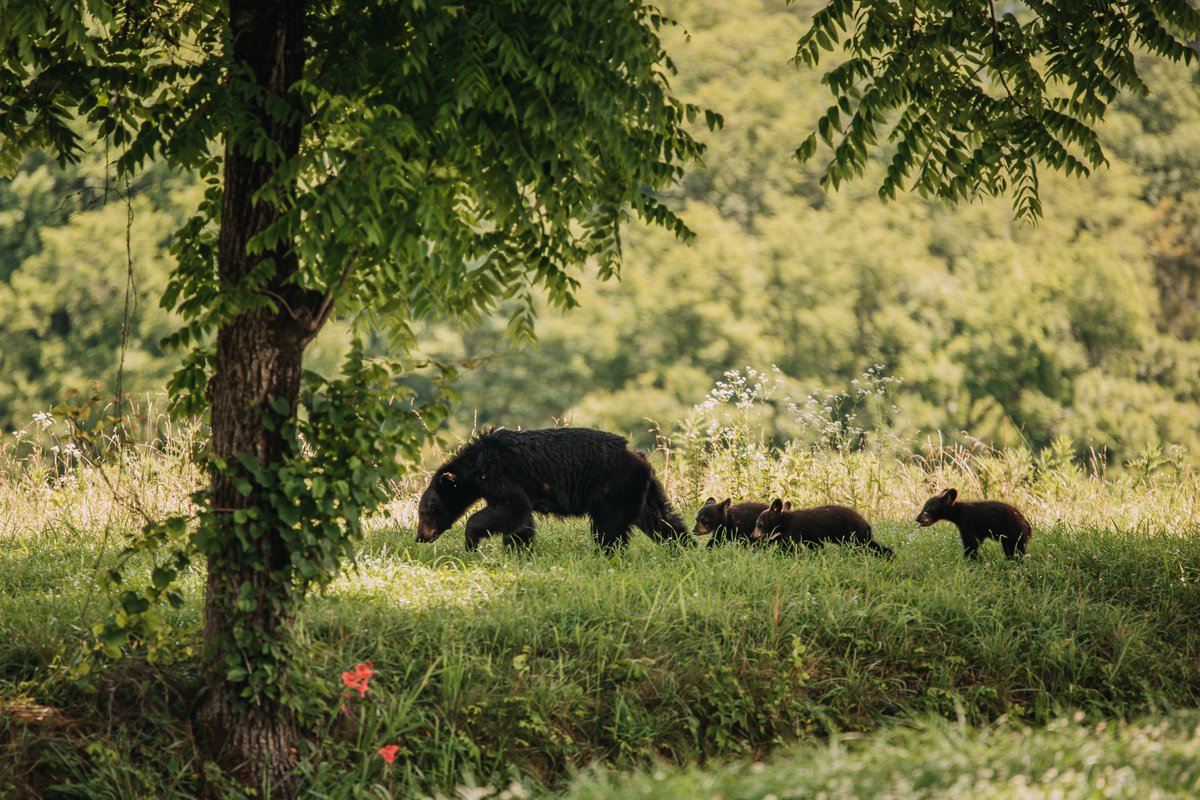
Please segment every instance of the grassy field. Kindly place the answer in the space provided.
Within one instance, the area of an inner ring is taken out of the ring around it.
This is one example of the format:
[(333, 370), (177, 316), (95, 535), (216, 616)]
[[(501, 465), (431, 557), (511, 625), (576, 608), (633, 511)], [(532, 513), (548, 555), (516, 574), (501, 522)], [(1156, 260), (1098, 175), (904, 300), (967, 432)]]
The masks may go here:
[[(584, 520), (543, 520), (532, 552), (507, 552), (497, 541), (466, 554), (460, 525), (429, 546), (414, 542), (414, 497), (423, 479), (398, 488), (341, 578), (307, 604), (296, 628), (301, 648), (294, 677), (303, 697), (302, 796), (314, 798), (439, 797), (481, 798), (1048, 797), (1194, 797), (1200, 751), (1200, 476), (1183, 461), (1153, 454), (1116, 472), (1074, 461), (1067, 445), (1042, 453), (935, 445), (866, 450), (770, 449), (749, 438), (723, 438), (730, 446), (685, 452), (662, 472), (688, 520), (706, 493), (853, 504), (872, 520), (877, 538), (897, 551), (891, 562), (842, 546), (804, 554), (737, 546), (714, 549), (661, 547), (636, 532), (629, 551), (608, 560), (594, 548)], [(92, 464), (46, 418), (0, 443), (0, 798), (180, 798), (238, 793), (203, 755), (190, 723), (201, 685), (196, 651), (201, 575), (188, 576), (183, 607), (168, 612), (173, 646), (148, 657), (81, 660), (97, 625), (113, 613), (95, 578), (139, 528), (139, 519), (185, 508), (201, 476), (191, 459), (201, 440), (195, 427), (147, 417), (147, 429)], [(1007, 563), (995, 542), (985, 544), (981, 563), (965, 563), (952, 525), (918, 529), (912, 519), (926, 496), (953, 484), (966, 497), (1002, 497), (1018, 504), (1035, 524), (1029, 560)], [(375, 671), (365, 695), (344, 696), (343, 673), (367, 661)], [(389, 766), (377, 752), (387, 745), (397, 753)]]
[(1003, 726), (980, 728), (929, 720), (913, 728), (897, 726), (863, 738), (835, 736), (825, 745), (792, 749), (766, 763), (747, 763), (679, 771), (661, 768), (632, 776), (601, 772), (582, 776), (567, 794), (568, 800), (623, 800), (652, 797), (662, 800), (799, 800), (803, 798), (924, 798), (943, 800), (1053, 798), (1061, 800), (1195, 798), (1200, 792), (1200, 714), (1180, 712), (1154, 722), (1084, 724), (1080, 718), (1062, 719), (1042, 728)]
[[(1122, 796), (1187, 795), (1196, 787), (1196, 708), (1200, 695), (1200, 541), (1195, 536), (1054, 526), (1037, 528), (1026, 563), (1005, 563), (995, 543), (985, 545), (983, 563), (965, 564), (952, 526), (918, 530), (912, 522), (876, 522), (877, 537), (898, 552), (891, 563), (842, 547), (800, 556), (740, 547), (678, 551), (637, 536), (627, 554), (609, 560), (596, 553), (583, 521), (544, 522), (533, 553), (513, 554), (490, 542), (479, 553), (465, 554), (459, 527), (432, 545), (417, 545), (405, 525), (383, 525), (364, 541), (356, 566), (310, 603), (299, 627), (305, 646), (299, 676), (311, 701), (304, 717), (314, 736), (302, 753), (306, 797), (458, 796), (484, 797), (566, 793), (575, 797), (627, 797), (894, 796), (1008, 795), (1019, 775), (1019, 794), (1081, 796), (1079, 786), (1105, 780)], [(185, 646), (163, 664), (126, 659), (79, 679), (66, 666), (106, 607), (91, 583), (94, 566), (110, 558), (97, 531), (48, 523), (35, 534), (5, 537), (0, 563), (0, 797), (188, 797), (219, 777), (203, 762), (187, 722), (197, 683), (194, 658)], [(365, 660), (376, 670), (366, 697), (342, 700), (340, 673)], [(172, 622), (184, 633), (197, 622), (199, 577)], [(375, 752), (389, 743), (400, 748), (390, 767)], [(579, 771), (595, 764), (644, 775)]]

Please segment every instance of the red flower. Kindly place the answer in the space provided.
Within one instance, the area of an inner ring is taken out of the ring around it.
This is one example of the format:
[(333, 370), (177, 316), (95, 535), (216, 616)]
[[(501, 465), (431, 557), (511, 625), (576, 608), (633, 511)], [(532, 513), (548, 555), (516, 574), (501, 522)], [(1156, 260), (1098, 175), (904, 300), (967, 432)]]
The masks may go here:
[(364, 662), (355, 665), (353, 672), (343, 672), (341, 675), (344, 685), (348, 688), (358, 691), (360, 698), (365, 696), (368, 689), (369, 680), (375, 673), (370, 662)]
[(398, 745), (386, 745), (382, 747), (377, 751), (379, 756), (383, 758), (386, 763), (390, 764), (394, 762), (399, 749)]

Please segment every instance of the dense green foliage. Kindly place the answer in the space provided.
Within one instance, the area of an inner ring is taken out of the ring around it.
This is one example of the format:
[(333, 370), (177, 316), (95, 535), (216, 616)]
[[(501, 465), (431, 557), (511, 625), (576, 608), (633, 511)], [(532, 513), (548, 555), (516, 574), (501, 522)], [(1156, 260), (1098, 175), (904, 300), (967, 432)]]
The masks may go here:
[(689, 4), (679, 9), (692, 38), (674, 45), (681, 93), (724, 111), (726, 128), (710, 138), (705, 169), (689, 173), (677, 195), (682, 214), (701, 235), (687, 247), (652, 232), (634, 232), (626, 245), (628, 266), (619, 285), (585, 284), (572, 315), (542, 319), (537, 350), (509, 353), (495, 323), (465, 334), (439, 329), (435, 353), (464, 357), (503, 356), (464, 377), (460, 424), (545, 425), (559, 419), (632, 433), (644, 446), (654, 445), (647, 416), (669, 432), (728, 370), (781, 368), (783, 383), (773, 399), (802, 401), (816, 387), (840, 392), (874, 363), (904, 381), (893, 391), (897, 428), (910, 440), (963, 431), (992, 443), (1021, 441), (1038, 451), (1059, 436), (1069, 436), (1082, 456), (1096, 448), (1117, 464), (1153, 447), (1200, 443), (1200, 347), (1195, 322), (1200, 316), (1196, 173), (1200, 172), (1200, 94), (1194, 69), (1147, 60), (1141, 63), (1152, 95), (1119, 99), (1098, 130), (1110, 163), (1085, 181), (1050, 175), (1041, 182), (1047, 217), (1035, 226), (1014, 222), (1006, 200), (986, 200), (958, 208), (904, 194), (883, 206), (869, 182), (884, 175), (884, 161), (868, 163), (867, 178), (828, 195), (821, 191), (817, 166), (797, 167), (791, 155), (797, 133), (812, 123), (822, 90), (816, 72), (779, 69), (779, 57), (804, 29), (803, 15), (746, 4)]
[[(32, 414), (62, 402), (69, 390), (84, 391), (95, 381), (111, 393), (120, 357), (128, 287), (130, 326), (126, 338), (124, 391), (135, 395), (160, 392), (177, 361), (163, 352), (160, 341), (173, 330), (176, 320), (158, 307), (170, 268), (168, 250), (172, 232), (182, 222), (181, 195), (195, 194), (190, 181), (169, 178), (162, 169), (148, 174), (131, 189), (129, 205), (121, 201), (125, 188), (99, 157), (64, 171), (41, 157), (31, 157), (14, 180), (0, 182), (0, 339), (0, 370), (7, 378), (0, 387), (0, 424), (9, 430), (24, 424)], [(132, 215), (128, 252), (124, 230)], [(130, 259), (133, 263), (133, 283), (127, 287)]]
[[(179, 362), (178, 354), (164, 348), (163, 339), (177, 329), (180, 317), (161, 308), (160, 303), (172, 265), (169, 249), (174, 231), (185, 221), (202, 195), (203, 186), (193, 179), (155, 166), (126, 185), (102, 150), (84, 155), (79, 163), (59, 167), (43, 155), (30, 156), (12, 180), (0, 180), (0, 334), (6, 345), (0, 352), (0, 371), (10, 378), (0, 386), (0, 428), (11, 431), (24, 425), (32, 415), (64, 401), (69, 391), (83, 392), (96, 383), (111, 395), (121, 354), (122, 326), (129, 319), (124, 363), (123, 390), (139, 402), (161, 393)], [(347, 324), (336, 322), (324, 330), (309, 352), (308, 368), (332, 376), (347, 347)], [(126, 315), (126, 290), (131, 272), (128, 311)]]
[[(450, 359), (496, 358), (463, 375), (455, 434), (486, 424), (541, 426), (559, 419), (632, 433), (642, 445), (653, 445), (646, 417), (672, 431), (726, 370), (779, 365), (786, 381), (775, 398), (803, 399), (815, 386), (840, 390), (873, 363), (904, 380), (896, 389), (897, 427), (908, 435), (964, 430), (991, 443), (1023, 440), (1036, 451), (1063, 434), (1083, 453), (1104, 447), (1115, 464), (1158, 446), (1200, 444), (1200, 327), (1200, 195), (1191, 179), (1200, 169), (1200, 99), (1194, 70), (1145, 59), (1138, 62), (1151, 95), (1121, 97), (1097, 130), (1110, 164), (1084, 182), (1048, 176), (1041, 183), (1048, 216), (1034, 227), (1013, 223), (1004, 200), (985, 201), (958, 209), (904, 195), (881, 207), (867, 182), (846, 184), (838, 194), (823, 194), (817, 165), (798, 167), (791, 155), (801, 131), (814, 124), (822, 90), (817, 72), (787, 67), (784, 62), (804, 30), (807, 9), (745, 2), (667, 5), (691, 34), (666, 43), (681, 72), (673, 83), (681, 96), (725, 112), (726, 129), (707, 138), (706, 168), (691, 171), (670, 201), (699, 235), (688, 247), (654, 231), (631, 230), (622, 245), (628, 266), (619, 285), (584, 278), (570, 317), (543, 308), (537, 348), (512, 349), (506, 340), (507, 317), (489, 318), (471, 332), (437, 326), (420, 331), (427, 353)], [(72, 206), (79, 178), (51, 178), (52, 167), (30, 160), (13, 183), (0, 183), (0, 214), (19, 223), (0, 227), (14, 243), (6, 252), (0, 285), (20, 283), (23, 299), (0, 309), (0, 330), (22, 355), (21, 379), (0, 392), (0, 423), (11, 429), (91, 380), (111, 383), (121, 304), (104, 305), (110, 316), (89, 338), (64, 336), (43, 320), (13, 322), (17, 307), (40, 307), (70, 281), (108, 264), (112, 291), (123, 289), (124, 212)], [(136, 335), (154, 316), (153, 294), (144, 291), (127, 360), (126, 387), (158, 386), (169, 365), (157, 356), (154, 335)], [(318, 338), (308, 361), (330, 375), (348, 336), (341, 325)], [(134, 259), (139, 288), (160, 287), (166, 262), (149, 252)], [(169, 239), (173, 222), (148, 213), (135, 216), (135, 240)], [(188, 213), (150, 182), (137, 182), (133, 192), (174, 218)], [(67, 252), (89, 247), (97, 257), (80, 262), (54, 255), (42, 243), (48, 236)], [(90, 167), (92, 197), (99, 193), (101, 166)], [(866, 165), (870, 177), (884, 175), (884, 160)]]

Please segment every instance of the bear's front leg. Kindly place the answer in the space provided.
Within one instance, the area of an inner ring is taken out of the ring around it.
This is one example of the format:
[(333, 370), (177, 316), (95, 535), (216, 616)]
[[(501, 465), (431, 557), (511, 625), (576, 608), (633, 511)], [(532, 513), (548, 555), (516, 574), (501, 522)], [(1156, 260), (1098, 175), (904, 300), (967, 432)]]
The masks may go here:
[(533, 542), (535, 535), (535, 526), (531, 513), (520, 527), (516, 530), (505, 533), (503, 539), (505, 546), (513, 548), (524, 548), (530, 546)]
[(1026, 551), (1024, 537), (1018, 532), (998, 537), (1004, 551), (1006, 558), (1012, 560), (1026, 557)]
[(974, 560), (979, 558), (978, 550), (983, 541), (973, 533), (960, 529), (960, 537), (963, 545), (965, 558)]
[(532, 543), (535, 531), (531, 508), (527, 499), (521, 498), (508, 498), (497, 501), (489, 501), (489, 505), (472, 515), (466, 522), (466, 550), (473, 551), (483, 539), (494, 534), (503, 534), (505, 544), (509, 546), (520, 546)]

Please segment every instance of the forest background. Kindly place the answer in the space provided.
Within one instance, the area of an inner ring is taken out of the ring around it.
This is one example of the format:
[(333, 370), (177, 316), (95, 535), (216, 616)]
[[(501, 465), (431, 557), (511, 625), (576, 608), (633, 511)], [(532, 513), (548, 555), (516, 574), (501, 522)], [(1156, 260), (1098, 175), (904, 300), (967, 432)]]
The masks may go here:
[[(622, 281), (603, 283), (586, 276), (569, 313), (543, 308), (535, 348), (515, 346), (505, 337), (506, 309), (469, 330), (443, 324), (412, 332), (424, 355), (466, 363), (450, 439), (487, 425), (539, 427), (560, 423), (595, 426), (628, 434), (642, 447), (655, 443), (654, 422), (670, 435), (680, 429), (718, 381), (743, 380), (753, 369), (772, 394), (759, 405), (779, 410), (817, 393), (845, 391), (868, 370), (890, 395), (867, 429), (894, 429), (911, 443), (938, 432), (1035, 449), (1069, 442), (1076, 454), (1117, 464), (1153, 452), (1200, 460), (1200, 182), (1200, 76), (1194, 69), (1150, 60), (1138, 65), (1152, 92), (1148, 97), (1121, 96), (1099, 130), (1110, 164), (1084, 181), (1047, 174), (1040, 183), (1046, 217), (1035, 226), (1016, 220), (1005, 198), (955, 207), (909, 195), (884, 205), (874, 193), (883, 169), (828, 195), (818, 186), (822, 157), (800, 166), (791, 155), (828, 103), (817, 72), (786, 64), (814, 4), (751, 1), (668, 0), (663, 9), (682, 24), (668, 39), (680, 98), (724, 114), (724, 130), (695, 133), (709, 144), (705, 167), (691, 170), (669, 199), (699, 236), (688, 245), (659, 229), (628, 227)], [(26, 160), (12, 181), (0, 183), (0, 402), (0, 430), (13, 430), (75, 391), (112, 393), (120, 362), (124, 390), (136, 398), (162, 390), (178, 360), (158, 344), (177, 324), (158, 304), (171, 266), (171, 237), (204, 190), (197, 178), (151, 168), (126, 188), (100, 155), (63, 170), (42, 156)], [(350, 341), (344, 325), (325, 330), (308, 354), (308, 367), (331, 371)], [(760, 418), (769, 438), (803, 435), (795, 414), (769, 413)], [(133, 279), (124, 352), (122, 339), (130, 261)]]

